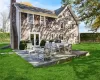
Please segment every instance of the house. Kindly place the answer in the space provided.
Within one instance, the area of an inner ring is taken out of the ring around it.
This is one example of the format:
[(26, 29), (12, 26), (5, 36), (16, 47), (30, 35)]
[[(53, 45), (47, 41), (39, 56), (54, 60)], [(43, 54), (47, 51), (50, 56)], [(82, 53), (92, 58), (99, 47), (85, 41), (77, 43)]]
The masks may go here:
[(28, 6), (24, 4), (18, 3), (17, 4), (16, 0), (11, 0), (11, 9), (10, 13), (11, 23), (11, 47), (14, 49), (19, 49), (20, 41), (25, 40), (30, 40), (32, 41), (34, 46), (39, 46), (42, 39), (43, 40), (59, 40), (57, 39), (62, 40), (66, 42), (72, 42), (70, 43), (74, 44), (79, 42), (79, 24), (78, 19), (74, 13), (73, 12), (71, 8), (71, 6), (67, 5), (63, 5), (58, 9), (53, 11), (49, 10), (36, 7)]

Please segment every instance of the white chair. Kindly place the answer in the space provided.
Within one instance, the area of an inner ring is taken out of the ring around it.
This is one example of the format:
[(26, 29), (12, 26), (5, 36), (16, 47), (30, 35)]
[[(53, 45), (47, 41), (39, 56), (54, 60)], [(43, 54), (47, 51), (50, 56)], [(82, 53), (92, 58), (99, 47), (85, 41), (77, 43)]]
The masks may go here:
[(51, 56), (52, 54), (53, 56), (57, 54), (56, 50), (57, 52), (57, 46), (55, 42), (52, 42), (51, 52)]
[(39, 54), (37, 53), (36, 52), (36, 48), (31, 44), (33, 43), (27, 43), (27, 52), (32, 59), (38, 59), (39, 58)]
[(49, 42), (50, 41), (46, 41), (46, 43), (44, 49), (44, 60), (52, 58), (51, 57), (51, 53), (50, 55), (51, 50), (51, 46)]
[(46, 41), (45, 48), (46, 48), (50, 49), (50, 45), (49, 41)]

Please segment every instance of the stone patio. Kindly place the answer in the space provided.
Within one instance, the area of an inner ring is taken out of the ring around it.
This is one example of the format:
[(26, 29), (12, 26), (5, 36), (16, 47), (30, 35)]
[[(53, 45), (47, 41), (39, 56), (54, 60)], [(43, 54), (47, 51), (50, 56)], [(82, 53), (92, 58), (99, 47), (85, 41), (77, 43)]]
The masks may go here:
[[(42, 67), (52, 65), (61, 63), (66, 62), (74, 58), (82, 56), (89, 56), (89, 52), (85, 51), (77, 51), (79, 50), (72, 51), (72, 54), (68, 55), (63, 54), (59, 54), (55, 55), (56, 56), (51, 59), (52, 60), (44, 61), (40, 59), (35, 58), (37, 55), (38, 54), (29, 55), (31, 54), (29, 54), (24, 50), (20, 51), (22, 50), (15, 50), (16, 54), (17, 54), (24, 59), (30, 63), (35, 67)], [(34, 60), (32, 57), (32, 56), (34, 56)], [(43, 54), (39, 55), (42, 56), (42, 55)]]

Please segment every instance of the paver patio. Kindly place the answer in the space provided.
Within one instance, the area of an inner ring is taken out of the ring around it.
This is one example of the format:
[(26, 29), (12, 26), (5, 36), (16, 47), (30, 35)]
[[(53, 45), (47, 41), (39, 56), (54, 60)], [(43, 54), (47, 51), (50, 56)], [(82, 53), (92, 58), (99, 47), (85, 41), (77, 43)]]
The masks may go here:
[[(40, 67), (52, 65), (62, 63), (70, 60), (76, 57), (83, 56), (85, 56), (89, 54), (87, 51), (72, 51), (72, 54), (68, 55), (63, 54), (59, 54), (55, 55), (55, 57), (50, 60), (46, 61), (41, 60), (36, 58), (37, 56), (38, 55), (33, 53), (33, 55), (28, 54), (26, 51), (27, 50), (15, 50), (16, 53), (21, 57), (30, 63), (35, 67)], [(42, 54), (39, 55), (42, 56)]]

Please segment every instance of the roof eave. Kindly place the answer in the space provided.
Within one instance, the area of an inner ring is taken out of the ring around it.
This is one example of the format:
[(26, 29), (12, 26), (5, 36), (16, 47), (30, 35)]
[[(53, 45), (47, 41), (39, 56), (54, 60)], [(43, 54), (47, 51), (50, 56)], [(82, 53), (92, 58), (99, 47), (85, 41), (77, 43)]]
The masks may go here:
[(32, 14), (40, 15), (41, 13), (41, 16), (51, 17), (54, 18), (58, 18), (58, 16), (54, 14), (53, 16), (53, 14), (49, 14), (40, 12), (36, 12), (24, 9), (19, 9), (21, 13), (22, 12)]

